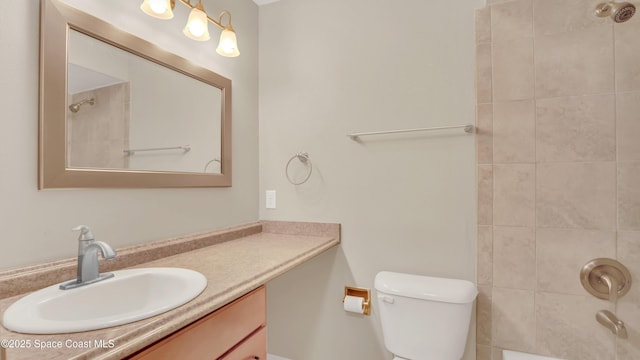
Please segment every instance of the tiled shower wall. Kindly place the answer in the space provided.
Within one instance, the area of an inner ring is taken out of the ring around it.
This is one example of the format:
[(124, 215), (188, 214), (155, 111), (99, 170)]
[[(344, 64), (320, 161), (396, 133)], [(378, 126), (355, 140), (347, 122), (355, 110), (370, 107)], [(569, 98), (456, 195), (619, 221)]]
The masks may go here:
[[(594, 17), (593, 10), (600, 0), (517, 0), (493, 2), (476, 13), (477, 105), (478, 145), (478, 263), (477, 360), (501, 359), (501, 348), (575, 360), (640, 360), (640, 13), (627, 23), (615, 24), (611, 19)], [(630, 292), (615, 305), (589, 295), (580, 284), (579, 271), (586, 262), (597, 257), (616, 258), (630, 269), (634, 283)], [(612, 310), (626, 325), (630, 338), (619, 339), (595, 321), (595, 313), (602, 309)]]
[(68, 121), (67, 132), (69, 167), (79, 167), (98, 168), (123, 169), (129, 168), (129, 159), (122, 151), (129, 148), (130, 108), (130, 83), (126, 82), (103, 87), (69, 95), (70, 103), (78, 103), (84, 100), (91, 99), (95, 100), (94, 106), (86, 102), (76, 114), (68, 110), (67, 115)]

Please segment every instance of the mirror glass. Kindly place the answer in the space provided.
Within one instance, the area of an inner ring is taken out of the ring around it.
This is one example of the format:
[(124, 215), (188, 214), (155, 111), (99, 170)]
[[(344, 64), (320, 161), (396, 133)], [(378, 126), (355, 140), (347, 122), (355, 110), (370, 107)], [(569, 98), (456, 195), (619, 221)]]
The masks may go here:
[(84, 34), (71, 29), (68, 42), (67, 107), (67, 168), (87, 168), (220, 173), (221, 140), (221, 90), (217, 88)]
[(39, 188), (113, 187), (136, 188), (169, 187), (208, 187), (231, 186), (231, 80), (169, 52), (97, 18), (82, 12), (58, 0), (42, 0), (41, 13)]

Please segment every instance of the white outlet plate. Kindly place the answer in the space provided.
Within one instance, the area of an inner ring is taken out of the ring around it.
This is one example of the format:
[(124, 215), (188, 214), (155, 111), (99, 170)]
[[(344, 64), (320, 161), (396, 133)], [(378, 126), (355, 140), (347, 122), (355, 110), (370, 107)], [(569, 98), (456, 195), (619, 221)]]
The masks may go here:
[(276, 191), (274, 190), (267, 190), (266, 192), (265, 201), (265, 205), (267, 209), (275, 209), (276, 207)]

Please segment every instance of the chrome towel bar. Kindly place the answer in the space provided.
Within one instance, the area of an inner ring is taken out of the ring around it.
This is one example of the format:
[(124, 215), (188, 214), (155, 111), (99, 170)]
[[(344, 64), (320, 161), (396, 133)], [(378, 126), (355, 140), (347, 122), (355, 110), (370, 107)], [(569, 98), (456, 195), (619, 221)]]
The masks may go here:
[(148, 148), (129, 149), (123, 150), (124, 154), (127, 156), (131, 156), (135, 154), (137, 152), (160, 151), (167, 150), (183, 150), (185, 153), (190, 151), (192, 146), (188, 145), (183, 145), (185, 146), (168, 147)]
[(445, 130), (462, 128), (466, 133), (473, 133), (475, 127), (471, 124), (467, 124), (465, 125), (444, 126), (440, 127), (421, 128), (407, 129), (393, 130), (370, 132), (364, 132), (347, 134), (353, 141), (358, 140), (362, 136), (377, 135), (414, 132), (427, 131)]

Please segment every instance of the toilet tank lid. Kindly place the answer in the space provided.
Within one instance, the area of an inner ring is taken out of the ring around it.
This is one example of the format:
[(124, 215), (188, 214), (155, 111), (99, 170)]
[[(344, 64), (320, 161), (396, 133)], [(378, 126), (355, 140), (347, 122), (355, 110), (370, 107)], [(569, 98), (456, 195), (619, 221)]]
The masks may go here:
[(382, 271), (377, 274), (375, 278), (375, 286), (376, 290), (387, 294), (441, 302), (456, 303), (469, 303), (473, 301), (477, 295), (477, 288), (472, 282), (464, 280), (424, 276), (418, 275)]

